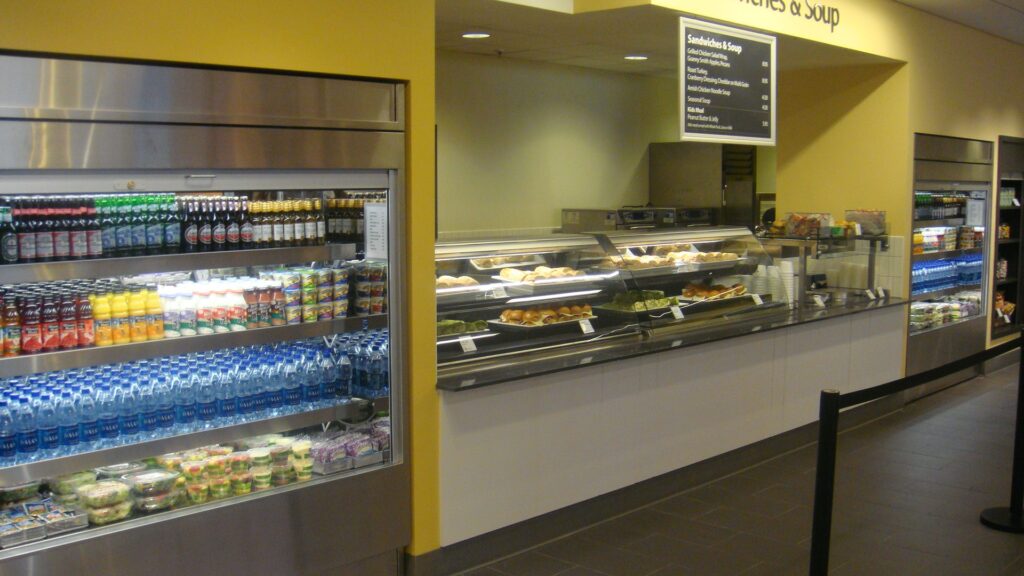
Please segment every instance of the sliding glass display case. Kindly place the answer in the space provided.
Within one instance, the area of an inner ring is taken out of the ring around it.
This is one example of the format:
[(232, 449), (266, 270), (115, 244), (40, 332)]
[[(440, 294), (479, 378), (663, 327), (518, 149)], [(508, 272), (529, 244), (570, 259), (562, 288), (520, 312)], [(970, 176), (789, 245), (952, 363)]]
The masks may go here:
[[(389, 573), (409, 535), (408, 472), (402, 454), (404, 443), (401, 255), (403, 138), (401, 85), (97, 62), (1, 57), (0, 67), (8, 81), (0, 91), (0, 212), (3, 235), (0, 395), (0, 574), (133, 573), (254, 574)], [(251, 105), (249, 91), (306, 95), (345, 119), (305, 114), (299, 100)], [(207, 93), (224, 95), (216, 104), (193, 95)], [(160, 98), (138, 98), (157, 85)], [(381, 115), (370, 115), (371, 101), (381, 105)], [(95, 102), (96, 109), (82, 110), (78, 102)], [(281, 129), (292, 121), (305, 130)]]
[(606, 234), (558, 234), (541, 238), (440, 243), (436, 249), (438, 384), (442, 389), (462, 389), (646, 353), (668, 340), (671, 347), (722, 337), (721, 330), (750, 331), (749, 322), (789, 316), (790, 299), (775, 267), (757, 239), (745, 228), (723, 227), (689, 231), (610, 232)]

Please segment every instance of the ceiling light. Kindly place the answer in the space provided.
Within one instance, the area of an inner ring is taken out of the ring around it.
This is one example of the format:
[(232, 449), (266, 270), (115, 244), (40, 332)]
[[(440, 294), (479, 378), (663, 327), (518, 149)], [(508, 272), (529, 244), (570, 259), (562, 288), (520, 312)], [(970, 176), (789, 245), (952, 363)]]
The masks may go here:
[(479, 31), (474, 31), (472, 32), (466, 32), (462, 34), (462, 37), (466, 39), (483, 39), (490, 38), (490, 33)]
[(644, 61), (648, 60), (648, 56), (644, 55), (634, 54), (624, 56), (624, 59), (628, 61)]

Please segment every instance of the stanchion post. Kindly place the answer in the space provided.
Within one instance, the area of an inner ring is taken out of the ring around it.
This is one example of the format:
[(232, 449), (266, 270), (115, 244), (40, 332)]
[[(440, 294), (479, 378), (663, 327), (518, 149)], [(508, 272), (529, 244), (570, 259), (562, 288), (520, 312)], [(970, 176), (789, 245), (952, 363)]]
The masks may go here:
[(836, 390), (823, 390), (820, 395), (818, 444), (810, 562), (810, 576), (826, 576), (828, 572), (833, 505), (839, 410), (840, 406), (840, 393)]
[[(1020, 350), (1014, 445), (1010, 506), (1006, 507), (989, 508), (983, 511), (980, 518), (982, 524), (990, 528), (1006, 532), (1017, 533), (1024, 533), (1024, 345)], [(1024, 333), (1020, 340), (1024, 343)]]

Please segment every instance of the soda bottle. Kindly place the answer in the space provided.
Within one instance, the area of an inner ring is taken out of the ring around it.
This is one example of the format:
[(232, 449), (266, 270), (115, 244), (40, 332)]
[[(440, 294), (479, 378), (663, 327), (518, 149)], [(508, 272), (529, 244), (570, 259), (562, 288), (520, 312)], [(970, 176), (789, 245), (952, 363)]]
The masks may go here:
[(31, 217), (31, 213), (24, 202), (16, 200), (12, 212), (13, 221), (17, 235), (18, 243), (18, 261), (21, 263), (28, 263), (35, 262), (37, 258), (37, 251), (35, 241), (35, 236), (34, 223)]
[(154, 195), (145, 196), (145, 201), (146, 241), (147, 253), (152, 254), (158, 254), (163, 252), (165, 235), (164, 222), (161, 212), (161, 206), (159, 202), (159, 197)]
[(116, 255), (118, 250), (117, 241), (116, 208), (116, 204), (114, 198), (98, 198), (96, 201), (96, 208), (101, 229), (102, 247), (103, 256), (111, 256)]
[[(0, 221), (0, 264), (12, 264), (17, 263), (19, 258), (18, 251), (18, 238), (17, 231), (13, 223), (12, 207), (5, 206), (2, 209)], [(0, 458), (2, 458), (2, 450), (0, 450)]]
[[(46, 215), (44, 229), (49, 230), (53, 244), (53, 260), (67, 260), (70, 256), (70, 230), (72, 223), (69, 213), (66, 199), (59, 197), (50, 197), (47, 201), (49, 205), (44, 209)], [(37, 246), (39, 236), (37, 231)]]
[(90, 300), (84, 292), (80, 292), (77, 296), (76, 301), (76, 313), (78, 337), (79, 346), (84, 347), (92, 346), (96, 344), (96, 338), (92, 307)]
[(90, 246), (89, 242), (90, 226), (86, 219), (86, 208), (83, 203), (70, 210), (69, 226), (70, 240), (70, 258), (79, 260), (90, 258)]
[(241, 248), (241, 219), (239, 209), (239, 202), (236, 200), (227, 201), (228, 209), (226, 212), (226, 237), (225, 248), (229, 250), (237, 250)]
[(17, 356), (21, 354), (22, 329), (22, 320), (17, 299), (13, 295), (7, 294), (4, 299), (4, 304), (2, 316), (2, 322), (4, 331), (3, 352), (3, 356), (8, 357)]
[(200, 251), (199, 227), (200, 227), (199, 215), (196, 203), (191, 201), (187, 206), (185, 217), (182, 223), (183, 228), (182, 237), (182, 250), (187, 253)]
[(116, 212), (116, 226), (115, 231), (117, 251), (119, 255), (123, 256), (131, 254), (134, 250), (133, 239), (132, 205), (128, 196), (120, 196), (115, 200)]
[(127, 297), (123, 291), (114, 295), (110, 305), (111, 311), (111, 326), (112, 340), (114, 344), (122, 344), (131, 342), (131, 335), (129, 323)]
[(213, 250), (222, 250), (226, 249), (227, 239), (228, 211), (227, 212), (226, 202), (218, 201), (211, 202), (212, 210), (212, 232)]
[(69, 294), (65, 294), (60, 300), (58, 310), (59, 334), (59, 347), (62, 349), (72, 349), (80, 346), (78, 331), (77, 306), (76, 298)]
[(200, 214), (199, 226), (198, 230), (200, 251), (209, 251), (213, 249), (213, 236), (214, 218), (211, 203), (204, 201), (200, 203), (202, 210)]
[(182, 223), (175, 200), (174, 194), (169, 194), (164, 197), (163, 204), (163, 223), (165, 252), (169, 253), (177, 253), (181, 251)]
[(146, 211), (145, 197), (141, 196), (130, 196), (131, 224), (131, 238), (132, 248), (131, 253), (135, 255), (141, 255), (146, 253), (148, 245), (147, 242), (147, 231), (148, 225)]
[(84, 216), (86, 235), (87, 257), (93, 259), (103, 257), (105, 248), (104, 229), (100, 222), (96, 205), (97, 200), (94, 197), (87, 200), (84, 208), (85, 212)]
[(37, 261), (44, 262), (53, 260), (55, 252), (54, 239), (53, 231), (55, 226), (53, 219), (53, 212), (48, 206), (48, 202), (44, 200), (37, 201), (37, 207), (33, 209), (34, 223), (34, 230)]
[(250, 214), (248, 199), (243, 197), (239, 209), (239, 220), (240, 248), (245, 249), (250, 249), (256, 247), (256, 228), (253, 219), (251, 212)]

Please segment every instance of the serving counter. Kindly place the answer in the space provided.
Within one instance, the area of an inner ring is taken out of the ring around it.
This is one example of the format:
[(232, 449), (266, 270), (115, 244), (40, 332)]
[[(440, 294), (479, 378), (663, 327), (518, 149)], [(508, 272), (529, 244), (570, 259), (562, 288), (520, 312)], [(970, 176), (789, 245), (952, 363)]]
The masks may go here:
[(438, 386), (441, 392), (441, 544), (448, 546), (664, 474), (805, 425), (816, 420), (818, 392), (825, 387), (848, 391), (869, 387), (902, 376), (907, 303), (899, 298), (850, 290), (842, 304), (795, 301), (776, 264), (756, 237), (744, 228), (708, 228), (696, 230), (570, 235), (518, 240), (438, 244)]

